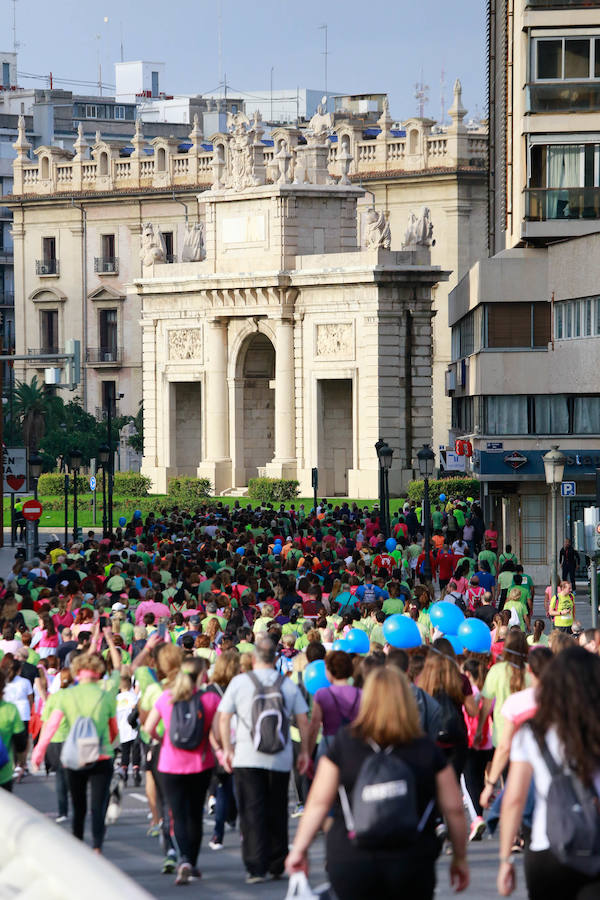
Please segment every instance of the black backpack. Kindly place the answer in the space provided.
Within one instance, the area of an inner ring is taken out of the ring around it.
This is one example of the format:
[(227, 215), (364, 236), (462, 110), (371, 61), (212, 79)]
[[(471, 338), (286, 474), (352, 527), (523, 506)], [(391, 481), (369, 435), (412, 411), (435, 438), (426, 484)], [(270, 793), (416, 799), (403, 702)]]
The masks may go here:
[(173, 746), (179, 749), (190, 751), (197, 749), (200, 745), (205, 735), (205, 717), (201, 693), (195, 692), (189, 700), (176, 701), (173, 705), (169, 729), (169, 738)]
[(550, 774), (551, 779), (546, 799), (546, 829), (551, 851), (560, 863), (590, 876), (597, 876), (600, 872), (600, 804), (598, 795), (593, 787), (586, 787), (572, 770), (557, 763), (549, 749), (545, 740), (534, 734), (542, 756)]
[(467, 729), (465, 721), (463, 716), (449, 695), (444, 691), (440, 691), (433, 696), (440, 708), (440, 715), (439, 730), (435, 741), (440, 745), (446, 747), (454, 747), (458, 745), (468, 743)]
[(251, 708), (251, 719), (250, 730), (254, 750), (268, 754), (277, 754), (286, 748), (289, 731), (289, 717), (286, 710), (282, 687), (285, 681), (285, 676), (279, 674), (272, 685), (263, 684), (258, 678), (254, 672), (247, 672), (255, 688)]
[(381, 748), (373, 742), (368, 741), (373, 751), (362, 763), (353, 789), (351, 803), (344, 787), (340, 785), (339, 794), (346, 827), (350, 840), (359, 847), (374, 850), (399, 848), (415, 842), (426, 825), (434, 805), (434, 799), (430, 801), (423, 814), (419, 817), (416, 780), (412, 768), (393, 752), (393, 747)]

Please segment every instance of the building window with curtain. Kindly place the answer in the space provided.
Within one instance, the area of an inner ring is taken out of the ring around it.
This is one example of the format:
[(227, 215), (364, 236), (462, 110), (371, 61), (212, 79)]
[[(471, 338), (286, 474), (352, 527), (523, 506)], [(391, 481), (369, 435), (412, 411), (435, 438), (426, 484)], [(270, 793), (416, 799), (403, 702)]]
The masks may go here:
[(531, 220), (590, 219), (600, 218), (600, 146), (596, 143), (560, 143), (554, 144), (532, 144), (529, 149), (528, 178), (526, 217)]
[(532, 495), (522, 495), (520, 499), (521, 505), (522, 543), (521, 560), (524, 565), (542, 565), (547, 563), (546, 540), (546, 497), (542, 495)]

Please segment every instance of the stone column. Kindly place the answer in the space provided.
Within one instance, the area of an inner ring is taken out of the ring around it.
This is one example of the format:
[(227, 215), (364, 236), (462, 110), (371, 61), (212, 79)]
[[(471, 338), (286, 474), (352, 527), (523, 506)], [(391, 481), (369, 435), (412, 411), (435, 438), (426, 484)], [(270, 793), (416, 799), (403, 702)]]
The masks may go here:
[(207, 477), (211, 479), (215, 494), (231, 487), (231, 461), (229, 449), (229, 418), (227, 372), (228, 350), (228, 319), (215, 317), (207, 319), (206, 338), (205, 346), (208, 352), (208, 362), (206, 369), (205, 391), (202, 400), (206, 456), (197, 469), (198, 477)]
[(296, 422), (295, 399), (294, 346), (294, 319), (283, 315), (275, 320), (276, 347), (275, 376), (275, 453), (273, 461), (267, 465), (267, 474), (272, 477), (287, 478), (295, 477), (296, 469), (296, 452), (295, 429)]

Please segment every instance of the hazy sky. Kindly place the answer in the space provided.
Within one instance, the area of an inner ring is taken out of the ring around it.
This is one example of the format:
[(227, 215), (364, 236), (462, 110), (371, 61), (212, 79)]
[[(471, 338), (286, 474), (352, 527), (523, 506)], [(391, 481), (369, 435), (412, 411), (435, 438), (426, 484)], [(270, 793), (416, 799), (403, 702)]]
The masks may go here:
[[(232, 91), (268, 90), (272, 66), (275, 97), (279, 88), (324, 88), (324, 31), (317, 26), (328, 24), (328, 91), (389, 92), (393, 118), (402, 119), (416, 114), (415, 84), (421, 77), (430, 88), (425, 113), (435, 119), (440, 116), (441, 74), (445, 70), (446, 109), (450, 105), (454, 80), (459, 76), (463, 85), (463, 102), (471, 114), (485, 115), (485, 37), (483, 0), (300, 0), (220, 0), (175, 0), (106, 0), (102, 3), (68, 0), (16, 0), (20, 82), (23, 87), (41, 83), (23, 75), (53, 72), (53, 77), (98, 82), (98, 55), (101, 59), (103, 81), (114, 85), (113, 63), (120, 58), (121, 29), (126, 60), (141, 59), (166, 62), (166, 83), (160, 87), (168, 93), (200, 93), (214, 90), (219, 82), (218, 19), (222, 7), (222, 67)], [(2, 50), (12, 50), (12, 0), (0, 0)], [(55, 86), (78, 90), (76, 86), (55, 82)], [(82, 86), (79, 91), (98, 92)]]

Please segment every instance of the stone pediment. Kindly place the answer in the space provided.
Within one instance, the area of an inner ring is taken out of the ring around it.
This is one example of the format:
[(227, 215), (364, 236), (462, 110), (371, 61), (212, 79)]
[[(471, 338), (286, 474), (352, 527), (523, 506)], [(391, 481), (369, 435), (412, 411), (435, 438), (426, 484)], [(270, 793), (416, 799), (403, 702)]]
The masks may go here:
[(110, 300), (115, 301), (124, 301), (125, 297), (123, 293), (116, 290), (108, 286), (101, 286), (88, 293), (88, 299), (94, 301)]
[(28, 300), (36, 302), (62, 302), (66, 301), (67, 297), (63, 292), (56, 288), (43, 287), (35, 290), (28, 296)]

